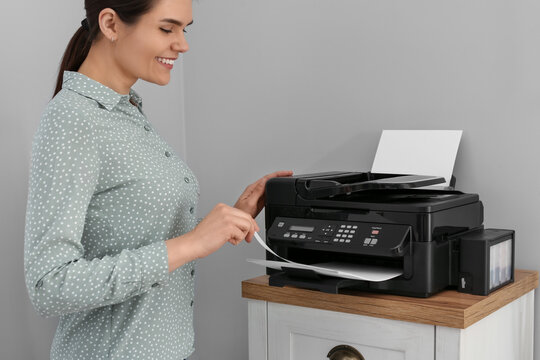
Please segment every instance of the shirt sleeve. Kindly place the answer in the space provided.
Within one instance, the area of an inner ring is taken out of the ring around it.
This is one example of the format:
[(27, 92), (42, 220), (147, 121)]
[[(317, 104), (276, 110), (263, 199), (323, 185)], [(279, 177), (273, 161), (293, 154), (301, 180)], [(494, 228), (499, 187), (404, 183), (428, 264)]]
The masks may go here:
[(50, 104), (42, 118), (32, 146), (29, 187), (26, 214), (24, 255), (25, 279), (31, 302), (40, 315), (45, 317), (56, 316), (100, 307), (122, 302), (131, 297), (142, 294), (157, 286), (167, 284), (169, 277), (167, 248), (163, 240), (135, 249), (125, 249), (113, 256), (90, 259), (84, 257), (85, 249), (81, 241), (83, 234), (87, 210), (99, 180), (100, 164), (99, 152), (93, 141), (93, 126), (73, 107), (60, 104)]

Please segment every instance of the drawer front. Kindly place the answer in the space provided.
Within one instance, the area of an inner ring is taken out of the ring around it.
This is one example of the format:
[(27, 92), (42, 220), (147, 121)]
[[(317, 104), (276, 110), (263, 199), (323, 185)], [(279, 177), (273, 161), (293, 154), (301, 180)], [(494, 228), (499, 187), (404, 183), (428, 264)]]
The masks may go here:
[[(346, 345), (351, 346), (359, 352), (365, 360), (434, 360), (434, 349), (435, 333), (434, 326), (384, 319), (363, 316), (273, 303), (268, 303), (268, 360), (324, 360), (328, 358), (329, 351), (339, 345)], [(348, 360), (353, 358), (342, 358)]]

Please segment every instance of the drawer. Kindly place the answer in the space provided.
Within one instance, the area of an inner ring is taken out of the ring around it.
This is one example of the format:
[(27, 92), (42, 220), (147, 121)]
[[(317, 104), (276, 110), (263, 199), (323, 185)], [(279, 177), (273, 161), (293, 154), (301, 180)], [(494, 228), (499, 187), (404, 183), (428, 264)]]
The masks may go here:
[(435, 338), (435, 327), (431, 325), (418, 324), (401, 321), (376, 318), (330, 311), (273, 303), (268, 303), (268, 360), (325, 360), (330, 350), (339, 345), (348, 345), (353, 347), (361, 353), (365, 360), (434, 360)]

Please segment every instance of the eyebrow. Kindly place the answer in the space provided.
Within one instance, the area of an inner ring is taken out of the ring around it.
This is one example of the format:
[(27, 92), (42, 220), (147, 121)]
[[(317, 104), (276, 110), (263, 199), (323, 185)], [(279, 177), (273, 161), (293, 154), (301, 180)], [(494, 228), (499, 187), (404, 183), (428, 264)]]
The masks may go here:
[[(171, 23), (177, 25), (181, 27), (183, 24), (182, 22), (175, 19), (167, 18), (166, 18), (159, 20), (162, 22), (166, 22)], [(186, 25), (187, 26), (193, 24), (193, 19), (191, 22)]]

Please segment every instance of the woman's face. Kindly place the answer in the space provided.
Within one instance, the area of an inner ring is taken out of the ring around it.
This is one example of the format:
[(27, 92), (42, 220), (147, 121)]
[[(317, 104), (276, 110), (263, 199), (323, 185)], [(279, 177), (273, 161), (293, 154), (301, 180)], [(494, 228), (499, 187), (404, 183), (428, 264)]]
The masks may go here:
[[(189, 47), (185, 37), (185, 27), (192, 23), (192, 0), (158, 0), (151, 11), (143, 15), (134, 26), (124, 27), (114, 48), (118, 62), (122, 65), (128, 77), (134, 76), (143, 80), (165, 86), (170, 80), (170, 73), (179, 54), (188, 51)], [(173, 65), (163, 64), (164, 60), (173, 63)]]

